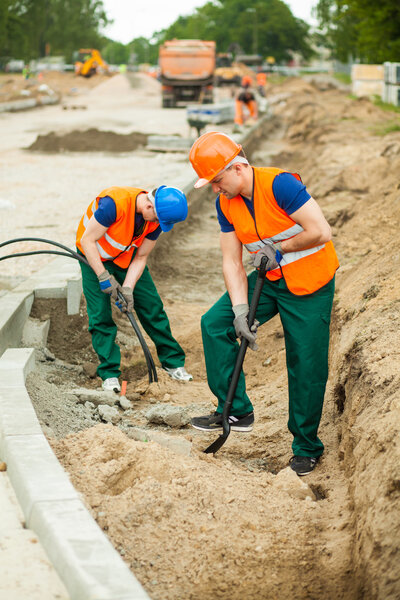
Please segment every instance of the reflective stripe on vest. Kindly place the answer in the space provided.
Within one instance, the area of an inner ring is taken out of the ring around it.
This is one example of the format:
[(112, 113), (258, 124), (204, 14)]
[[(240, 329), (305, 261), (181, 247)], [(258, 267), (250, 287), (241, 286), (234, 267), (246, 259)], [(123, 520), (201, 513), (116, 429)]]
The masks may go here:
[(114, 200), (116, 207), (116, 221), (111, 225), (100, 239), (96, 241), (96, 247), (102, 261), (112, 260), (119, 266), (123, 268), (127, 268), (131, 262), (134, 248), (140, 246), (147, 235), (155, 230), (159, 226), (158, 222), (153, 222), (145, 221), (145, 225), (140, 234), (135, 236), (134, 235), (136, 197), (141, 193), (147, 193), (143, 190), (138, 188), (126, 187), (122, 188), (118, 187), (112, 187), (105, 190), (89, 205), (80, 222), (77, 234), (77, 247), (83, 252), (81, 244), (81, 239), (92, 217), (97, 209), (99, 200), (105, 196), (109, 196)]
[[(248, 244), (244, 244), (247, 249), (250, 253), (255, 253), (264, 246), (268, 244), (272, 244), (289, 238), (305, 230), (298, 224), (297, 224), (292, 227), (272, 237), (263, 239), (253, 243)], [(315, 253), (324, 248), (325, 244), (321, 245), (304, 250), (285, 253), (279, 263), (281, 267), (301, 259), (307, 256)]]
[[(267, 244), (289, 239), (305, 230), (289, 216), (284, 210), (280, 208), (274, 196), (272, 187), (275, 177), (285, 171), (275, 168), (253, 168), (254, 178), (253, 204), (254, 210), (254, 218), (240, 195), (228, 200), (224, 195), (220, 194), (220, 207), (228, 222), (233, 225), (238, 238), (250, 253), (254, 253)], [(339, 265), (333, 244), (330, 240), (325, 244), (294, 252), (289, 252), (284, 254), (278, 268), (267, 272), (266, 277), (273, 282), (283, 277), (289, 290), (296, 295), (303, 295), (312, 294), (332, 280)], [(293, 175), (301, 181), (299, 175)]]

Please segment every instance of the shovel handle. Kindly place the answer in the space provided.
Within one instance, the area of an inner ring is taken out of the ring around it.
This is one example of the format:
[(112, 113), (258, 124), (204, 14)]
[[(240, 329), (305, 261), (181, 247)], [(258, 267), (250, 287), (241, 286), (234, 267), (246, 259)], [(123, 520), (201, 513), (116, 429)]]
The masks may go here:
[[(242, 367), (247, 349), (249, 343), (247, 339), (242, 339), (236, 360), (231, 380), (223, 409), (222, 418), (223, 431), (224, 435), (228, 436), (230, 432), (229, 417), (231, 407), (236, 390)], [(248, 319), (249, 329), (253, 325), (265, 279), (266, 273), (266, 266), (268, 258), (264, 256), (262, 258), (250, 305)]]

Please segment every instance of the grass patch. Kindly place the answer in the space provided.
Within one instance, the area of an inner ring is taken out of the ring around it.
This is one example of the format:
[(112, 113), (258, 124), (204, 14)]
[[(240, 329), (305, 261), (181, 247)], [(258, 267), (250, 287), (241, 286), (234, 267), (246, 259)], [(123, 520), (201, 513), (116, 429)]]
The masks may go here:
[(392, 112), (400, 113), (400, 107), (395, 106), (395, 105), (383, 102), (381, 98), (378, 96), (374, 96), (373, 103), (377, 106), (383, 110), (389, 111)]
[(337, 72), (333, 74), (334, 78), (336, 79), (340, 82), (347, 85), (351, 84), (351, 75), (349, 74)]
[(384, 136), (390, 133), (400, 131), (400, 119), (397, 119), (399, 120), (387, 122), (386, 124), (383, 124), (376, 127), (372, 130), (374, 134), (380, 136)]

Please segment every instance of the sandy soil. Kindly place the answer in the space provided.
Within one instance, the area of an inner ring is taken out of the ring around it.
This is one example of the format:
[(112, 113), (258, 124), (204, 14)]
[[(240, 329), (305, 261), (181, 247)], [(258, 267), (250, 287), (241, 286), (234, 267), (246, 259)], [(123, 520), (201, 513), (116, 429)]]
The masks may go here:
[[(100, 381), (93, 376), (94, 358), (87, 335), (84, 305), (79, 316), (67, 317), (60, 304), (35, 302), (32, 317), (51, 320), (47, 352), (38, 349), (38, 371), (28, 378), (28, 387), (44, 430), (77, 489), (81, 491), (91, 512), (151, 596), (156, 600), (231, 598), (244, 599), (395, 599), (400, 596), (399, 541), (400, 456), (399, 297), (400, 246), (397, 233), (400, 205), (400, 132), (382, 134), (399, 116), (382, 111), (367, 100), (354, 100), (332, 86), (293, 79), (268, 89), (273, 116), (265, 131), (265, 139), (252, 154), (253, 164), (270, 164), (300, 173), (310, 192), (320, 203), (332, 227), (341, 267), (338, 273), (332, 332), (330, 377), (320, 433), (327, 450), (314, 473), (300, 481), (287, 467), (292, 439), (287, 430), (287, 383), (281, 323), (275, 319), (259, 330), (260, 351), (247, 354), (245, 365), (249, 393), (255, 406), (256, 425), (251, 435), (232, 434), (215, 458), (202, 452), (213, 438), (185, 426), (178, 429), (149, 423), (145, 412), (157, 405), (181, 406), (190, 415), (212, 410), (213, 400), (206, 384), (199, 326), (200, 316), (223, 292), (217, 222), (211, 195), (193, 206), (188, 220), (179, 230), (182, 235), (164, 236), (150, 265), (171, 321), (173, 332), (187, 353), (186, 366), (196, 379), (192, 384), (178, 384), (159, 371), (159, 383), (148, 386), (144, 361), (127, 322), (116, 313), (123, 356), (122, 370), (133, 409), (121, 413), (117, 426), (101, 423), (96, 409), (79, 403), (72, 392), (76, 386), (97, 387)], [(31, 187), (32, 201), (23, 213), (4, 208), (6, 220), (20, 233), (26, 234), (40, 210), (44, 228), (54, 224), (48, 236), (73, 244), (71, 214), (78, 217), (86, 202), (73, 186), (66, 195), (63, 181), (53, 181), (79, 157), (68, 153), (49, 158), (35, 153), (38, 162), (27, 174), (33, 182), (38, 164), (48, 160), (53, 174), (42, 187)], [(165, 131), (185, 132), (184, 111), (161, 111), (154, 81), (138, 78), (135, 116), (130, 119), (130, 130), (152, 133), (155, 123), (166, 122)], [(129, 434), (133, 425), (158, 430), (193, 443), (191, 457), (181, 456), (157, 444), (133, 441)], [(132, 160), (143, 177), (167, 172), (156, 158), (138, 155), (139, 149), (120, 158), (104, 153), (104, 163), (118, 179)], [(105, 109), (111, 97), (109, 83), (88, 95), (88, 106), (116, 133), (129, 133)], [(76, 120), (61, 121), (51, 106), (34, 134), (48, 135), (56, 121), (62, 124), (62, 134), (75, 129)], [(70, 199), (70, 208), (64, 212), (63, 228), (57, 222), (60, 200), (49, 212), (46, 189), (55, 186)], [(185, 155), (170, 155), (170, 176), (190, 176)], [(22, 163), (12, 169), (10, 185), (25, 171), (32, 155), (14, 148)], [(34, 143), (23, 119), (13, 117), (18, 140)], [(81, 180), (87, 195), (98, 190), (90, 168)], [(4, 287), (11, 286), (17, 274), (7, 270), (0, 279)], [(18, 204), (23, 198), (24, 187), (17, 189), (12, 201)], [(120, 119), (128, 115), (123, 98)], [(30, 262), (24, 276), (35, 266)]]

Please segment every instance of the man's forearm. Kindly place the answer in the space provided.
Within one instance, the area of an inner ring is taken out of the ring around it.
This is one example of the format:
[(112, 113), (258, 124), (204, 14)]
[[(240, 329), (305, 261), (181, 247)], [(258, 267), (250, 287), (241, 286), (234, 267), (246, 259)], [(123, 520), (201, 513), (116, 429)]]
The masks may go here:
[(300, 233), (289, 239), (285, 240), (280, 243), (283, 253), (299, 251), (309, 248), (324, 244), (328, 241), (327, 236), (322, 233), (318, 231), (314, 232), (312, 231), (304, 231)]
[(240, 304), (244, 304), (248, 303), (248, 285), (247, 276), (242, 263), (241, 265), (231, 262), (223, 262), (223, 273), (226, 286), (228, 292), (233, 306)]
[(98, 251), (95, 242), (89, 241), (82, 238), (81, 243), (82, 248), (85, 256), (96, 275), (99, 276), (105, 269), (103, 262), (102, 262)]
[(136, 255), (134, 259), (130, 265), (127, 271), (125, 279), (123, 285), (125, 287), (129, 287), (133, 289), (141, 276), (143, 272), (146, 265), (147, 256)]

